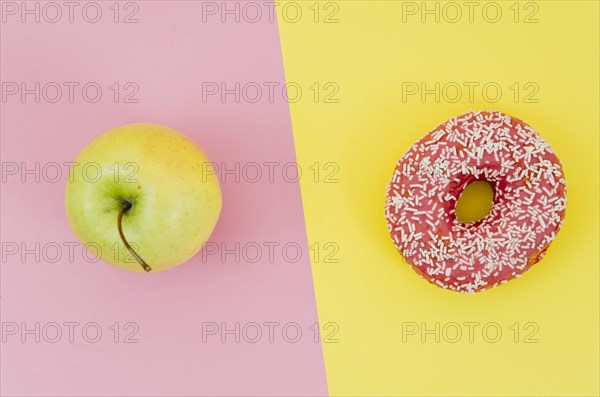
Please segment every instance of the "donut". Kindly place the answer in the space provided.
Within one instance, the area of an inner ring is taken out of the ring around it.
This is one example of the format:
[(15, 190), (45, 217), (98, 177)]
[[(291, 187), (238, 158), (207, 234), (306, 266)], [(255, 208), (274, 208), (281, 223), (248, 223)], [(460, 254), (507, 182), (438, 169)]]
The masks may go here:
[[(390, 236), (396, 248), (417, 273), (430, 282), (442, 288), (465, 293), (474, 293), (495, 287), (521, 275), (542, 259), (563, 224), (566, 206), (566, 185), (562, 164), (548, 143), (535, 131), (523, 121), (498, 111), (480, 111), (466, 113), (440, 124), (411, 146), (398, 162), (386, 190), (385, 215)], [(485, 180), (492, 186), (494, 197), (491, 211), (482, 220), (466, 224), (458, 220), (455, 209), (458, 198), (467, 185), (478, 180)]]

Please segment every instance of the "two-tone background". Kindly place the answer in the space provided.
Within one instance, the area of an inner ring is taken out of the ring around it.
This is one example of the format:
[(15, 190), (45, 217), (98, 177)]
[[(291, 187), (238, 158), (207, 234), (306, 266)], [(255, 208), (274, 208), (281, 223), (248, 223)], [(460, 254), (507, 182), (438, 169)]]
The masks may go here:
[[(1, 396), (326, 395), (599, 395), (599, 213), (599, 6), (597, 1), (276, 1), (1, 1), (0, 6), (0, 151), (2, 167), (1, 201), (0, 392)], [(385, 187), (398, 158), (425, 132), (448, 118), (471, 109), (498, 109), (529, 122), (553, 146), (564, 164), (568, 186), (567, 220), (545, 259), (522, 278), (497, 289), (472, 296), (443, 291), (419, 279), (390, 244), (383, 215)], [(213, 162), (223, 190), (223, 213), (206, 248), (186, 264), (159, 274), (129, 274), (95, 260), (92, 247), (82, 247), (70, 229), (62, 208), (68, 165), (90, 140), (114, 126), (139, 121), (164, 123), (186, 133), (203, 147)]]

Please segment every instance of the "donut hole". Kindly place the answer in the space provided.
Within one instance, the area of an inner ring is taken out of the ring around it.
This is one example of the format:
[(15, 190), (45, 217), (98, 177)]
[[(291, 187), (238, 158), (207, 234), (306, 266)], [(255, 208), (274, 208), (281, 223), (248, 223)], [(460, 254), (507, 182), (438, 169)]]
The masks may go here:
[(488, 181), (482, 180), (478, 180), (468, 184), (464, 189), (457, 201), (455, 209), (457, 218), (460, 222), (467, 224), (477, 222), (481, 220), (487, 216), (492, 208), (494, 196), (494, 190), (492, 186)]

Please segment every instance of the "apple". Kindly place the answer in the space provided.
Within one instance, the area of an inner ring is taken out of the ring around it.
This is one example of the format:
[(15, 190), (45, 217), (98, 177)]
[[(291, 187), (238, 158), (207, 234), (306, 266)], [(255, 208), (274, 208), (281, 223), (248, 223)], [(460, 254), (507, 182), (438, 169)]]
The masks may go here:
[(198, 145), (186, 136), (166, 126), (147, 123), (139, 123), (121, 126), (102, 134), (81, 150), (71, 168), (65, 191), (65, 205), (67, 217), (75, 234), (84, 246), (103, 261), (126, 270), (142, 272), (154, 272), (168, 269), (184, 262), (196, 254), (211, 235), (221, 212), (222, 198), (218, 180), (209, 164), (210, 160)]

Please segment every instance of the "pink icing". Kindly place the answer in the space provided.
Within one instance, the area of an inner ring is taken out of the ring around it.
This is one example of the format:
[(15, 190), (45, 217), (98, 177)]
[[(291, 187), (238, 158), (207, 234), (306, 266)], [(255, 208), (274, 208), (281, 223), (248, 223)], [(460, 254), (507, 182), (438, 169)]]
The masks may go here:
[[(494, 287), (522, 274), (541, 259), (563, 224), (566, 204), (566, 185), (561, 163), (547, 142), (535, 131), (522, 121), (497, 111), (468, 112), (449, 120), (435, 128), (413, 145), (399, 161), (387, 187), (385, 211), (389, 232), (395, 246), (421, 276), (442, 288), (471, 293)], [(455, 211), (456, 202), (465, 186), (476, 180), (487, 180), (494, 188), (494, 202), (489, 214), (477, 223), (464, 224), (457, 219)]]

